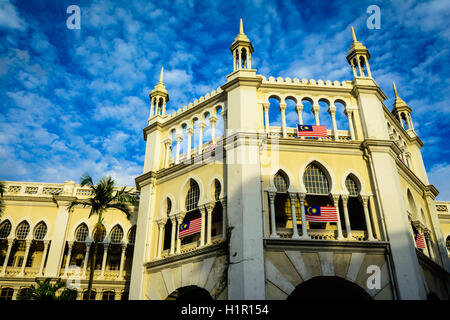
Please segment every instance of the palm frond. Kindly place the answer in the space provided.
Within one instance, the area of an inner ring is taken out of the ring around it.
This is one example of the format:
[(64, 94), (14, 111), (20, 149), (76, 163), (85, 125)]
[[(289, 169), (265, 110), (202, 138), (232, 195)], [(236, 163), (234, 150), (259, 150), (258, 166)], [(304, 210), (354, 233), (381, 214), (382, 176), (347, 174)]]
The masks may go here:
[(86, 174), (83, 174), (80, 180), (80, 183), (81, 187), (88, 186), (93, 187), (94, 185), (94, 183), (92, 178), (88, 173), (84, 173)]

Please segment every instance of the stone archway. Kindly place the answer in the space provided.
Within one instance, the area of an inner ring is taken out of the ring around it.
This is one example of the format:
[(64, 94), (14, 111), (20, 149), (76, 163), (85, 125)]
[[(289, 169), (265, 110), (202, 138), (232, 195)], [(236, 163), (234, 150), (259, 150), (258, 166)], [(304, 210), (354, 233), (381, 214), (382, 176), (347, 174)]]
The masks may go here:
[(213, 299), (208, 291), (204, 289), (194, 285), (189, 285), (191, 286), (187, 286), (179, 288), (171, 293), (166, 299), (166, 300), (189, 301), (201, 301), (203, 302), (207, 301), (211, 301), (215, 300)]
[(303, 300), (372, 300), (372, 297), (362, 288), (356, 284), (343, 278), (334, 276), (317, 276), (297, 286), (294, 290), (287, 298), (288, 301)]

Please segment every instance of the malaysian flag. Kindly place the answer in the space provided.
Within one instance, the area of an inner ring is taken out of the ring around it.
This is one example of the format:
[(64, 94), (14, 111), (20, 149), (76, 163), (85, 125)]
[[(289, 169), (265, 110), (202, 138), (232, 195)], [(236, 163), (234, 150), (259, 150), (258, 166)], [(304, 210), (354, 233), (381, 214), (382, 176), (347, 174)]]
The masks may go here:
[(211, 150), (215, 148), (215, 144), (213, 140), (210, 141), (209, 150)]
[(308, 125), (297, 125), (297, 136), (299, 137), (303, 136), (310, 137), (327, 137), (327, 131), (326, 126)]
[(414, 228), (415, 244), (417, 248), (421, 249), (425, 249), (426, 247), (424, 238), (422, 234), (420, 233)]
[(318, 206), (305, 206), (305, 215), (306, 221), (315, 222), (338, 222), (337, 209), (336, 207)]
[(179, 226), (179, 238), (180, 238), (196, 233), (201, 231), (201, 217), (196, 219), (195, 219), (184, 223)]

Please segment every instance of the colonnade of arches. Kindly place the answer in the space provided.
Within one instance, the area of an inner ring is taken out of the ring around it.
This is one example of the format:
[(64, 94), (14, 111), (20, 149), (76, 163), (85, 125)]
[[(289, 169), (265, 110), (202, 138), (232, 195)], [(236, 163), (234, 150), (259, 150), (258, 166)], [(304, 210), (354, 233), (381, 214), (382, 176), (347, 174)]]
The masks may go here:
[[(6, 275), (8, 267), (20, 268), (17, 277), (25, 276), (26, 268), (33, 268), (33, 275), (43, 276), (48, 253), (51, 242), (48, 236), (48, 229), (47, 225), (44, 221), (40, 221), (32, 228), (27, 220), (23, 220), (15, 227), (13, 232), (13, 225), (10, 219), (5, 219), (0, 225), (0, 264), (2, 267), (0, 275)], [(105, 269), (109, 252), (108, 266), (108, 270), (118, 270), (118, 278), (122, 278), (123, 269), (131, 269), (133, 247), (136, 231), (136, 226), (132, 226), (128, 231), (127, 242), (124, 238), (124, 231), (122, 226), (116, 224), (106, 236), (106, 228), (102, 228), (99, 254), (96, 260), (101, 262), (95, 267), (101, 270), (101, 277), (104, 276)], [(78, 225), (73, 234), (66, 243), (64, 254), (61, 267), (65, 269), (63, 276), (68, 276), (70, 266), (83, 267), (81, 276), (86, 277), (87, 266), (87, 262), (92, 241), (95, 236), (96, 229), (89, 231), (87, 224), (83, 222)], [(35, 262), (37, 256), (40, 256), (40, 262)], [(127, 257), (127, 264), (125, 267), (125, 257)], [(37, 271), (37, 264), (40, 266)]]
[[(158, 228), (158, 241), (156, 259), (161, 258), (164, 251), (166, 255), (180, 254), (182, 246), (192, 243), (196, 243), (201, 247), (213, 244), (214, 238), (219, 239), (225, 238), (226, 218), (226, 202), (223, 196), (223, 192), (221, 183), (218, 179), (214, 179), (208, 190), (210, 194), (207, 201), (200, 204), (199, 201), (202, 197), (199, 183), (191, 177), (182, 190), (178, 213), (175, 210), (174, 198), (170, 196), (165, 197), (162, 203), (162, 211), (160, 217), (156, 221)], [(195, 220), (201, 218), (199, 232), (194, 233), (180, 238), (179, 226)]]
[[(336, 239), (353, 239), (364, 240), (359, 237), (353, 237), (352, 232), (364, 232), (364, 239), (371, 241), (376, 240), (372, 228), (373, 224), (368, 203), (369, 196), (361, 193), (361, 182), (354, 174), (350, 173), (345, 178), (346, 193), (331, 193), (331, 178), (328, 172), (320, 163), (314, 161), (306, 166), (302, 177), (306, 192), (297, 192), (292, 189), (289, 176), (281, 169), (273, 176), (273, 183), (276, 190), (268, 190), (270, 213), (270, 238), (279, 238), (286, 229), (292, 229), (292, 238), (311, 239), (311, 234), (308, 230), (337, 230)], [(338, 222), (314, 222), (306, 220), (305, 206), (337, 207)]]
[(215, 145), (217, 138), (223, 136), (224, 130), (224, 126), (223, 109), (222, 105), (218, 105), (210, 109), (204, 111), (200, 114), (193, 116), (191, 119), (182, 121), (180, 125), (171, 127), (168, 131), (168, 135), (163, 142), (165, 147), (164, 166), (166, 169), (171, 163), (178, 164), (181, 160), (188, 161), (195, 155), (202, 153), (205, 147), (205, 143), (209, 142)]
[(287, 95), (283, 96), (276, 94), (269, 94), (266, 102), (262, 104), (264, 115), (263, 119), (266, 132), (270, 132), (270, 126), (281, 127), (283, 138), (288, 136), (287, 130), (291, 127), (296, 128), (296, 124), (305, 125), (324, 125), (333, 132), (333, 139), (338, 141), (341, 133), (340, 130), (348, 131), (351, 140), (355, 140), (355, 134), (354, 119), (353, 115), (355, 108), (348, 106), (348, 104), (343, 98), (337, 98), (332, 100), (323, 97), (313, 98), (304, 96), (298, 97), (294, 95)]

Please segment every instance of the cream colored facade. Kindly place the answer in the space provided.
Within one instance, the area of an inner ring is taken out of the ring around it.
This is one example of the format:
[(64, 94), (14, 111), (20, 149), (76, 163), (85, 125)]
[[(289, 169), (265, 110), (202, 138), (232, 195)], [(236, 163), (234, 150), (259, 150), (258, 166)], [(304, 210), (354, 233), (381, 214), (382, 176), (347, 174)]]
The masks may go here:
[[(240, 32), (231, 46), (230, 65), (231, 72), (222, 86), (170, 114), (165, 113), (169, 93), (164, 85), (162, 70), (160, 81), (150, 95), (151, 104), (148, 125), (143, 131), (146, 142), (146, 152), (143, 174), (135, 179), (141, 193), (130, 292), (130, 299), (164, 299), (176, 296), (177, 289), (193, 286), (205, 289), (215, 299), (285, 299), (302, 292), (303, 285), (323, 277), (331, 282), (341, 279), (350, 287), (355, 285), (373, 299), (425, 299), (432, 294), (447, 300), (449, 295), (448, 280), (450, 265), (434, 202), (438, 191), (428, 181), (420, 150), (423, 144), (414, 130), (410, 109), (399, 96), (394, 84), (396, 98), (392, 112), (382, 103), (387, 98), (373, 78), (369, 64), (370, 55), (352, 30), (353, 40), (347, 58), (354, 78), (344, 82), (261, 76), (252, 67), (253, 46), (244, 32), (242, 22)], [(324, 116), (331, 118), (332, 127), (328, 128), (326, 138), (313, 139), (296, 137), (296, 128), (288, 127), (286, 118), (288, 106), (297, 112), (299, 124), (319, 125)], [(340, 223), (310, 223), (306, 221), (304, 205), (309, 202), (316, 205), (336, 205), (339, 209)], [(178, 239), (178, 226), (201, 217), (201, 232), (187, 241)], [(326, 178), (327, 190), (318, 194), (313, 193), (307, 175), (314, 170)], [(423, 250), (416, 249), (412, 226), (425, 236), (427, 247)], [(381, 276), (379, 286), (369, 286), (371, 270), (378, 269)], [(281, 128), (271, 125), (271, 107), (280, 112)], [(217, 136), (215, 127), (220, 116), (224, 121), (225, 134)], [(203, 138), (205, 128), (210, 128), (212, 144)], [(302, 123), (306, 113), (313, 114), (313, 123)], [(349, 177), (355, 187), (351, 194), (347, 186)]]
[[(253, 46), (244, 31), (241, 20), (240, 32), (230, 47), (230, 73), (222, 86), (170, 114), (165, 113), (170, 93), (164, 85), (162, 69), (159, 82), (150, 94), (150, 113), (147, 126), (143, 131), (146, 147), (143, 174), (135, 179), (141, 202), (131, 223), (119, 215), (108, 222), (109, 229), (121, 221), (124, 232), (136, 223), (136, 235), (129, 284), (129, 299), (174, 299), (188, 289), (201, 289), (214, 299), (293, 299), (302, 295), (311, 283), (324, 294), (343, 295), (345, 289), (359, 298), (388, 299), (424, 299), (433, 296), (448, 300), (450, 264), (445, 242), (446, 228), (441, 231), (434, 199), (439, 192), (428, 181), (420, 149), (424, 145), (414, 130), (410, 108), (399, 96), (394, 84), (396, 98), (392, 112), (382, 103), (387, 98), (373, 78), (369, 64), (370, 54), (352, 31), (353, 39), (347, 58), (354, 78), (344, 82), (261, 76), (252, 67)], [(42, 203), (48, 207), (42, 211), (30, 197), (22, 195), (22, 202), (10, 195), (8, 188), (6, 213), (1, 220), (14, 219), (14, 227), (28, 215), (34, 214), (33, 226), (43, 216), (48, 216), (49, 235), (55, 234), (57, 253), (72, 239), (77, 225), (87, 217), (87, 212), (77, 208), (69, 218), (63, 214), (66, 197), (57, 208), (59, 196), (47, 197)], [(288, 126), (287, 115), (294, 110), (299, 124), (318, 125), (328, 116), (333, 126), (327, 129), (327, 138), (297, 138), (297, 129)], [(305, 206), (337, 206), (339, 223), (315, 223), (306, 221)], [(49, 256), (43, 272), (55, 277), (64, 275), (62, 255)], [(199, 218), (201, 222), (200, 231), (188, 237), (179, 238), (179, 226)], [(426, 249), (416, 249), (412, 227), (425, 236)], [(18, 283), (19, 278), (12, 274), (0, 279), (2, 286)], [(108, 285), (126, 288), (128, 282), (112, 278)], [(279, 113), (282, 126), (273, 126), (274, 109)], [(96, 280), (98, 292), (106, 288), (106, 283)], [(223, 133), (216, 128), (223, 121)], [(78, 196), (75, 185), (71, 196)], [(312, 123), (304, 122), (311, 115)]]
[[(3, 295), (7, 295), (6, 289), (11, 287), (13, 300), (20, 290), (36, 283), (35, 279), (42, 280), (46, 278), (65, 280), (67, 284), (78, 290), (78, 299), (82, 299), (88, 282), (90, 266), (85, 258), (92, 247), (93, 230), (98, 216), (89, 217), (89, 208), (75, 207), (70, 213), (66, 209), (72, 200), (88, 199), (92, 191), (87, 187), (81, 187), (70, 181), (60, 184), (5, 181), (6, 193), (4, 193), (5, 211), (0, 220), (0, 266), (0, 285)], [(135, 212), (129, 221), (121, 211), (111, 210), (104, 215), (105, 237), (98, 249), (96, 270), (94, 272), (93, 288), (96, 292), (96, 299), (101, 300), (105, 294), (116, 299), (127, 298), (134, 245), (135, 223)], [(82, 228), (86, 231), (80, 233)]]
[(445, 240), (449, 256), (450, 256), (450, 201), (437, 201), (435, 202), (439, 220), (444, 240)]

